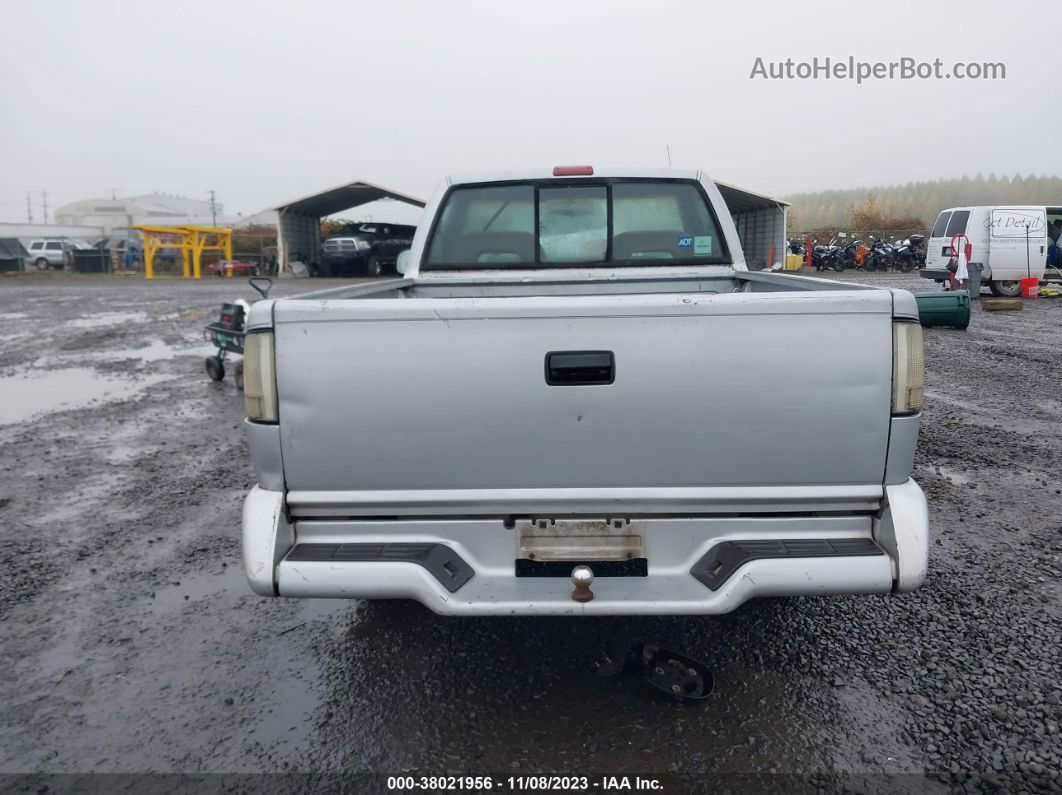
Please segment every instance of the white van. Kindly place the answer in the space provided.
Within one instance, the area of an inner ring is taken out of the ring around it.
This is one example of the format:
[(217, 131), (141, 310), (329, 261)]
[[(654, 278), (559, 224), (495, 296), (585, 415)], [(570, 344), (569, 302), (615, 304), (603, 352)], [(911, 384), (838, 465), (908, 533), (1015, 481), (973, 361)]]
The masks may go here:
[(988, 282), (994, 295), (1015, 296), (1020, 294), (1019, 280), (1027, 277), (1044, 278), (1049, 243), (1048, 228), (1057, 219), (1062, 220), (1062, 206), (976, 206), (951, 208), (942, 211), (936, 220), (927, 245), (926, 270), (945, 269), (952, 255), (951, 244), (954, 235), (962, 233), (968, 237), (972, 250), (970, 262), (982, 264), (982, 283)]

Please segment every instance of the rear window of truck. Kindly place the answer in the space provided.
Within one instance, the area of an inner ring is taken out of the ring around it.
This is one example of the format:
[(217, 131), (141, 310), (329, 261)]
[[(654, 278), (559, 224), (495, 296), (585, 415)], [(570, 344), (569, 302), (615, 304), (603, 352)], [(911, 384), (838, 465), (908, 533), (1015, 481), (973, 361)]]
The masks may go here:
[(706, 197), (696, 183), (673, 180), (581, 180), (570, 184), (551, 181), (457, 187), (448, 194), (428, 243), (424, 270), (465, 268), (488, 269), (512, 267), (623, 266), (682, 264), (730, 264), (731, 260)]
[(937, 219), (932, 230), (931, 237), (940, 237), (944, 236), (951, 214), (950, 210), (940, 213)]

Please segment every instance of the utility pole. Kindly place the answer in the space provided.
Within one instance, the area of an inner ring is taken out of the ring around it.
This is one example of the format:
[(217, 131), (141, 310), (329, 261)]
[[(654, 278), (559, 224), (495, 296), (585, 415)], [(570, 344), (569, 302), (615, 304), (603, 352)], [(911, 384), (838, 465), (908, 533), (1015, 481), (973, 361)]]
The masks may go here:
[(217, 226), (216, 221), (216, 211), (215, 190), (209, 190), (210, 196), (210, 200), (212, 220), (212, 226), (215, 227)]
[(33, 218), (31, 202), (31, 197), (28, 192), (26, 197), (27, 201), (27, 211), (28, 223), (31, 224), (33, 223)]
[(46, 224), (48, 223), (48, 214), (47, 195), (47, 191), (42, 191), (41, 195), (42, 197), (43, 217), (44, 215), (43, 223)]

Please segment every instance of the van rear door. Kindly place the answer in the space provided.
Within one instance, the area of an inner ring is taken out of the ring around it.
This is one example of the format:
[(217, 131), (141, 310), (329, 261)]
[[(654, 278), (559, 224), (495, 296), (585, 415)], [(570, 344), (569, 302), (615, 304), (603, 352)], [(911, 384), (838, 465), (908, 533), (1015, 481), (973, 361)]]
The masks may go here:
[(1047, 236), (1046, 208), (1042, 207), (995, 207), (991, 211), (990, 262), (992, 279), (1000, 281), (1018, 280), (1029, 277), (1041, 278), (1046, 264)]
[(948, 209), (941, 212), (938, 216), (929, 237), (926, 250), (927, 254), (925, 267), (932, 269), (945, 267), (949, 258), (949, 240), (945, 235), (953, 210)]

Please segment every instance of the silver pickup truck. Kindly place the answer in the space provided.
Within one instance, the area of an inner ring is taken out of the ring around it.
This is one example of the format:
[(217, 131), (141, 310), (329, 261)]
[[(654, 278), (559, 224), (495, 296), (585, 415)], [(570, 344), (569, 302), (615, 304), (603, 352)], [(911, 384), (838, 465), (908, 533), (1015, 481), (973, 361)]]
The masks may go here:
[(750, 270), (784, 254), (785, 204), (712, 181), (700, 171), (560, 168), (447, 179), (430, 201), (398, 278), (258, 303), (250, 311), (245, 361), (246, 425), (258, 484), (245, 499), (242, 557), (251, 589), (264, 596), (414, 599), (443, 614), (709, 614), (726, 612), (757, 596), (903, 592), (919, 587), (927, 569), (928, 519), (924, 493), (910, 477), (923, 397), (924, 359), (916, 303), (909, 293)]

